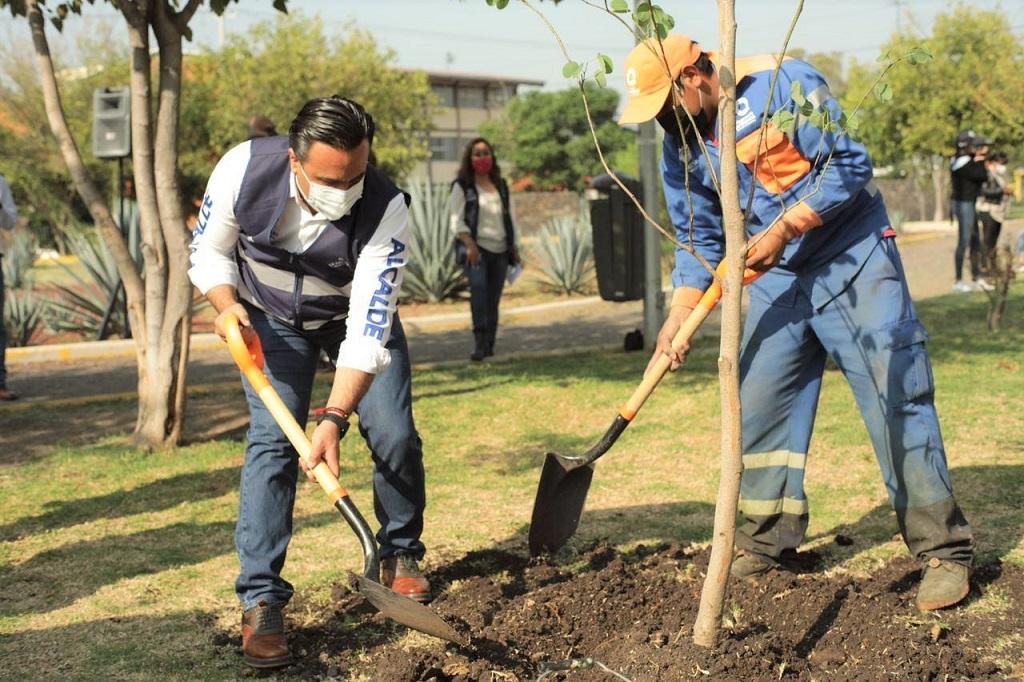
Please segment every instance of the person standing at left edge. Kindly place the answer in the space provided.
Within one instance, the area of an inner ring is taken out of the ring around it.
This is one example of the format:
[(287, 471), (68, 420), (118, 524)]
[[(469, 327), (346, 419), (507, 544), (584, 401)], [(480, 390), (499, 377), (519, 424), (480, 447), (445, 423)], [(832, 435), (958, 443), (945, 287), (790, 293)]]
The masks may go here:
[[(427, 601), (431, 589), (417, 565), (426, 550), (421, 542), (425, 489), (421, 442), (413, 421), (409, 351), (396, 308), (407, 258), (410, 232), (406, 195), (368, 162), (374, 131), (373, 118), (356, 102), (336, 95), (307, 102), (291, 124), (288, 136), (258, 137), (234, 147), (219, 161), (211, 177), (191, 247), (191, 279), (217, 309), (216, 331), (223, 339), (225, 317), (233, 313), (241, 321), (243, 336), (260, 338), (268, 378), (301, 425), (306, 422), (320, 349), (336, 360), (336, 373), (326, 406), (317, 411), (318, 424), (312, 436), (312, 465), (324, 460), (336, 474), (339, 470), (338, 446), (353, 411), (359, 414), (359, 429), (373, 455), (374, 510), (381, 527), (377, 535), (382, 557), (382, 584), (407, 597)], [(235, 537), (241, 567), (235, 586), (242, 608), (243, 660), (255, 668), (277, 667), (291, 662), (281, 611), (293, 594), (293, 586), (281, 576), (290, 539), (298, 464), (296, 453), (252, 387), (243, 378), (251, 419), (241, 480), (240, 505)]]

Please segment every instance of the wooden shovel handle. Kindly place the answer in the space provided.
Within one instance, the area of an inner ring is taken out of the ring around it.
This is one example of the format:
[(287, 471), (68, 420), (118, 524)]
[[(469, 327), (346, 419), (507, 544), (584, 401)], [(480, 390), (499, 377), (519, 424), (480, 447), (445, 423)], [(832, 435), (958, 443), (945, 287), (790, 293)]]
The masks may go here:
[[(228, 314), (225, 319), (226, 338), (231, 355), (301, 458), (308, 464), (312, 446), (302, 427), (297, 422), (263, 372), (263, 354), (258, 338), (254, 336), (254, 341), (247, 345), (242, 335), (238, 317)], [(312, 470), (312, 474), (333, 504), (339, 500), (348, 497), (348, 493), (324, 461), (320, 461)]]
[[(725, 277), (725, 262), (723, 261), (716, 270), (716, 277), (709, 286), (693, 310), (682, 324), (672, 340), (672, 349), (678, 350), (689, 341), (711, 312), (717, 306), (722, 294), (720, 279)], [(620, 412), (621, 416), (628, 421), (632, 420), (649, 397), (670, 367), (672, 361), (666, 354), (661, 354), (641, 382)], [(763, 274), (746, 268), (743, 279), (744, 286), (751, 283)]]

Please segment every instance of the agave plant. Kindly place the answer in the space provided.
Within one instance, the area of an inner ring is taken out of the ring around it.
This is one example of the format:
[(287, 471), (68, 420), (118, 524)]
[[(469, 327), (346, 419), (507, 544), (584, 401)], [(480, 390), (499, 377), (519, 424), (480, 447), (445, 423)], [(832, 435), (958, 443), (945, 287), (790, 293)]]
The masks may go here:
[[(74, 286), (57, 285), (60, 296), (50, 301), (46, 322), (55, 331), (73, 331), (93, 336), (99, 331), (111, 300), (117, 289), (123, 297), (123, 290), (119, 286), (119, 277), (114, 259), (107, 249), (82, 230), (68, 231), (66, 236), (68, 247), (86, 271), (85, 277), (75, 270), (62, 264), (60, 265), (75, 282)], [(123, 305), (116, 302), (111, 312), (107, 330), (113, 334), (123, 334), (125, 327)]]
[(43, 323), (47, 302), (34, 294), (30, 286), (26, 288), (8, 289), (4, 310), (4, 316), (3, 323), (6, 329), (7, 343), (12, 346), (25, 346), (30, 345)]
[(36, 241), (34, 235), (27, 231), (20, 230), (15, 233), (10, 245), (3, 256), (2, 263), (5, 286), (14, 289), (22, 289), (29, 285), (29, 271), (35, 261)]
[(411, 197), (410, 214), (413, 238), (402, 289), (403, 298), (413, 301), (426, 302), (437, 302), (454, 296), (466, 288), (462, 270), (454, 261), (453, 246), (453, 236), (450, 231), (447, 204), (449, 192), (445, 185), (432, 185), (425, 181), (413, 181), (408, 188)]
[(592, 288), (596, 275), (593, 256), (593, 240), (589, 219), (584, 212), (576, 216), (564, 216), (551, 219), (545, 225), (541, 233), (539, 243), (542, 256), (540, 265), (542, 286), (556, 292), (570, 295), (588, 293)]

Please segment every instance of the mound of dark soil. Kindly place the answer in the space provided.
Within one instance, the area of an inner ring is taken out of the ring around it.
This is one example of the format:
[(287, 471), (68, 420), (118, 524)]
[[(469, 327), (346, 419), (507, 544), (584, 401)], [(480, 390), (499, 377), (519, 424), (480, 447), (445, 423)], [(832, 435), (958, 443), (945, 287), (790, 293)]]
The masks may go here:
[(1024, 628), (1024, 570), (995, 563), (976, 571), (973, 598), (994, 587), (1014, 601), (1012, 608), (985, 613), (961, 608), (937, 614), (920, 614), (912, 603), (920, 570), (910, 558), (891, 561), (863, 580), (837, 571), (820, 572), (814, 555), (801, 555), (803, 573), (774, 572), (755, 581), (732, 581), (721, 642), (713, 652), (693, 645), (691, 638), (708, 553), (675, 546), (640, 549), (625, 556), (598, 545), (567, 567), (530, 562), (522, 555), (499, 551), (474, 552), (432, 574), (433, 581), (442, 589), (432, 606), (441, 616), (471, 636), (471, 646), (461, 647), (423, 638), (402, 648), (395, 643), (406, 630), (382, 619), (357, 596), (339, 585), (334, 611), (323, 614), (323, 625), (294, 632), (291, 640), (300, 660), (287, 674), (308, 678), (342, 678), (358, 672), (384, 682), (490, 682), (537, 679), (554, 664), (575, 661), (572, 672), (551, 672), (543, 680), (619, 680), (607, 668), (631, 680), (769, 680), (792, 679), (893, 680), (1012, 680), (1013, 671), (1002, 670), (988, 657), (1001, 639)]

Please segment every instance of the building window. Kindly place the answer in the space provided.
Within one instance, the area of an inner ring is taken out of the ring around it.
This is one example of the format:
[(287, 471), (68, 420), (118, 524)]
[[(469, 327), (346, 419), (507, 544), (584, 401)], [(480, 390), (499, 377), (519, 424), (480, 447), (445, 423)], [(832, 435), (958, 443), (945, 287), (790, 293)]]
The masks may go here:
[(513, 89), (501, 84), (496, 84), (489, 87), (487, 91), (488, 99), (488, 107), (492, 109), (502, 109), (507, 105), (508, 101), (514, 94)]
[(431, 161), (455, 161), (459, 160), (460, 151), (458, 138), (452, 137), (436, 137), (432, 136), (430, 139)]
[(454, 86), (448, 85), (432, 85), (431, 88), (433, 92), (438, 99), (439, 106), (446, 107), (455, 107), (454, 92)]
[(458, 104), (460, 108), (485, 108), (485, 91), (483, 87), (475, 86), (461, 86), (458, 90)]

